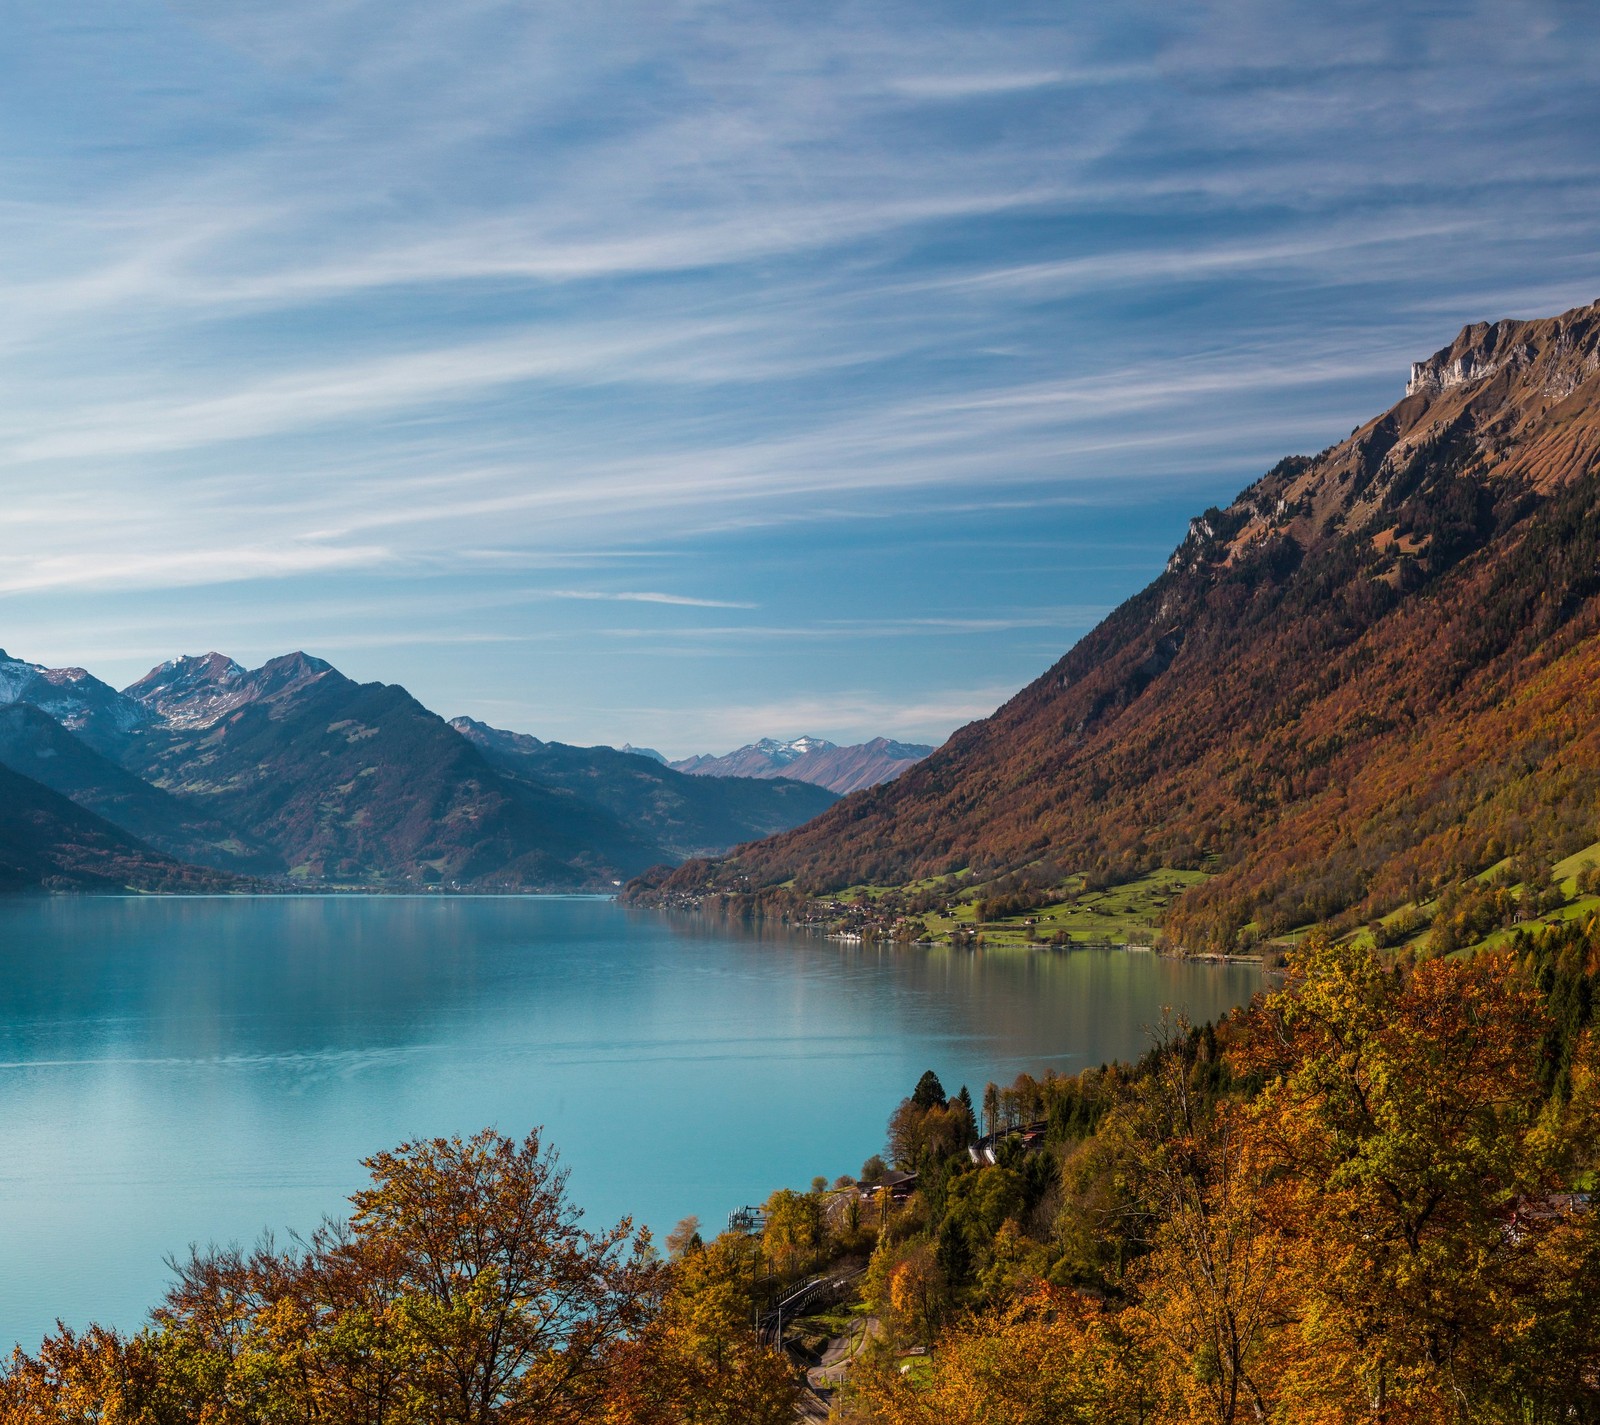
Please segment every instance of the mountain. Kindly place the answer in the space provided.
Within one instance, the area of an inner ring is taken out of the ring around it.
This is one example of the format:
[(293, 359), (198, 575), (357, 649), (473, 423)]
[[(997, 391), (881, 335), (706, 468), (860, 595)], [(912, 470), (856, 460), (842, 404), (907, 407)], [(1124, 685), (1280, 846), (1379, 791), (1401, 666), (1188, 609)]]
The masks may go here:
[(53, 790), (139, 840), (177, 859), (246, 874), (272, 872), (276, 863), (271, 853), (231, 827), (196, 817), (192, 809), (177, 798), (153, 786), (101, 754), (33, 704), (17, 703), (0, 707), (0, 764)]
[(803, 737), (786, 742), (764, 739), (723, 756), (700, 755), (667, 764), (675, 770), (696, 776), (774, 778), (781, 777), (821, 786), (842, 795), (892, 779), (933, 751), (931, 747), (896, 742), (880, 737), (861, 745), (842, 747), (820, 738)]
[[(125, 690), (123, 694), (141, 704), (153, 717), (171, 727), (205, 727), (259, 694), (259, 680), (232, 659), (215, 651), (201, 656), (185, 656), (166, 661)], [(306, 659), (306, 666), (319, 661)]]
[(703, 754), (668, 763), (674, 770), (701, 776), (736, 776), (751, 777), (788, 775), (786, 769), (813, 751), (832, 749), (835, 745), (820, 738), (804, 736), (788, 742), (765, 738), (722, 756)]
[[(8, 660), (14, 696), (41, 695), (80, 732), (27, 700), (0, 707), (0, 763), (36, 780), (158, 850), (207, 867), (316, 884), (391, 886), (444, 884), (479, 889), (602, 889), (658, 863), (713, 853), (795, 826), (833, 803), (823, 789), (788, 782), (694, 781), (652, 760), (603, 748), (579, 749), (468, 724), (455, 729), (395, 685), (355, 683), (327, 662), (297, 651), (251, 670), (218, 653), (172, 659), (118, 694), (78, 669), (61, 673)], [(106, 750), (107, 756), (84, 740), (92, 731)]]
[(829, 788), (841, 795), (868, 788), (893, 779), (932, 753), (932, 746), (903, 743), (880, 737), (863, 744), (842, 747), (827, 745), (810, 750), (787, 767), (783, 775)]
[(652, 748), (638, 747), (625, 743), (620, 751), (624, 753), (644, 757), (663, 765), (667, 764), (668, 759), (660, 752)]
[(321, 660), (294, 652), (246, 673), (226, 658), (183, 659), (156, 669), (126, 691), (159, 717), (125, 753), (125, 766), (206, 818), (245, 829), (277, 855), (281, 872), (304, 882), (380, 885), (445, 883), (482, 888), (568, 889), (606, 885), (648, 861), (655, 848), (609, 815), (558, 789), (537, 788), (503, 777), (463, 738), (398, 685), (358, 684)]
[(119, 891), (127, 889), (153, 891), (210, 891), (225, 888), (230, 878), (185, 865), (154, 850), (42, 784), (0, 764), (0, 891), (48, 890)]
[(849, 797), (813, 823), (716, 863), (691, 863), (640, 891), (760, 890), (792, 879), (812, 892), (863, 882), (900, 883), (964, 869), (979, 881), (1025, 865), (1122, 877), (1159, 866), (1204, 867), (1218, 873), (1177, 901), (1166, 926), (1187, 947), (1232, 947), (1240, 937), (1331, 917), (1349, 925), (1516, 854), (1536, 862), (1584, 848), (1600, 833), (1600, 303), (1547, 319), (1474, 324), (1413, 370), (1402, 400), (1317, 456), (1285, 459), (1226, 508), (1204, 511), (1162, 573), (988, 719), (969, 725), (895, 781)]
[(251, 670), (217, 652), (166, 661), (120, 693), (80, 669), (53, 670), (0, 655), (0, 762), (31, 789), (14, 806), (0, 802), (0, 847), (19, 848), (0, 873), (3, 886), (162, 884), (225, 884), (215, 872), (374, 888), (438, 885), (487, 890), (606, 889), (654, 865), (714, 853), (798, 825), (836, 800), (821, 788), (785, 781), (690, 779), (646, 756), (548, 743), (463, 720), (454, 728), (395, 685), (355, 683), (327, 662), (297, 651)]
[(648, 757), (606, 747), (580, 748), (492, 728), (469, 718), (456, 718), (450, 725), (482, 751), (499, 770), (537, 786), (559, 789), (603, 809), (650, 841), (658, 852), (648, 864), (721, 853), (738, 844), (792, 828), (826, 810), (837, 798), (825, 789), (790, 780), (690, 777)]
[(209, 728), (229, 713), (252, 702), (293, 694), (336, 671), (327, 662), (298, 651), (272, 660), (251, 672), (223, 654), (212, 652), (204, 655), (179, 657), (163, 663), (122, 692), (146, 710), (151, 721), (170, 729)]
[(120, 693), (80, 668), (52, 669), (14, 659), (0, 649), (0, 706), (23, 704), (34, 706), (93, 746), (105, 750), (120, 746), (127, 738), (149, 724), (152, 714), (138, 701)]

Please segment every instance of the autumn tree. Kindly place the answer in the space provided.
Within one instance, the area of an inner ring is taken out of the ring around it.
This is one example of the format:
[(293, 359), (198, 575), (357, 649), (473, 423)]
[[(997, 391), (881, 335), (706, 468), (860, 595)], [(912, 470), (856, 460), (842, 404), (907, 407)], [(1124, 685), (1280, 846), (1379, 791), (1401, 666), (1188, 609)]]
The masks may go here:
[(924, 1107), (913, 1096), (902, 1101), (892, 1114), (888, 1125), (887, 1150), (890, 1159), (901, 1171), (919, 1171), (930, 1163), (942, 1160), (961, 1152), (975, 1137), (974, 1125), (969, 1112), (959, 1099)]
[(682, 1258), (689, 1250), (702, 1244), (700, 1218), (694, 1214), (680, 1220), (665, 1238), (665, 1244), (669, 1258), (675, 1261)]
[(1165, 1026), (1147, 1074), (1126, 1110), (1138, 1152), (1132, 1162), (1136, 1196), (1150, 1226), (1149, 1251), (1135, 1276), (1141, 1299), (1132, 1316), (1133, 1328), (1146, 1336), (1168, 1409), (1175, 1418), (1229, 1425), (1240, 1419), (1266, 1419), (1275, 1369), (1270, 1350), (1285, 1307), (1280, 1268), (1283, 1249), (1260, 1210), (1261, 1181), (1248, 1130), (1235, 1105), (1215, 1103), (1199, 1092), (1187, 1024), (1179, 1020)]
[(535, 1132), (519, 1143), (486, 1129), (470, 1138), (417, 1140), (364, 1160), (374, 1184), (352, 1195), (351, 1239), (374, 1276), (395, 1291), (416, 1346), (418, 1386), (460, 1425), (580, 1420), (603, 1379), (608, 1349), (644, 1324), (653, 1303), (655, 1269), (648, 1256), (648, 1235), (634, 1233), (628, 1220), (594, 1235), (579, 1227), (580, 1212), (565, 1196), (566, 1173)]
[(1145, 1425), (1155, 1419), (1142, 1375), (1138, 1344), (1120, 1332), (1114, 1315), (1077, 1294), (1042, 1287), (1022, 1300), (967, 1320), (942, 1336), (924, 1379), (913, 1381), (881, 1360), (860, 1371), (854, 1385), (857, 1411), (885, 1425)]
[(765, 1205), (766, 1224), (763, 1233), (763, 1243), (769, 1260), (780, 1275), (794, 1275), (806, 1270), (824, 1241), (825, 1227), (821, 1203), (815, 1195), (798, 1193), (787, 1188), (772, 1194)]
[(1241, 1056), (1247, 1070), (1270, 1079), (1248, 1112), (1263, 1177), (1273, 1185), (1259, 1197), (1287, 1254), (1298, 1308), (1280, 1383), (1286, 1408), (1300, 1421), (1465, 1419), (1461, 1402), (1483, 1396), (1505, 1367), (1503, 1328), (1536, 1302), (1540, 1244), (1563, 1220), (1545, 1205), (1562, 1182), (1573, 1140), (1539, 1089), (1537, 1047), (1548, 1025), (1537, 996), (1504, 955), (1424, 962), (1407, 976), (1382, 967), (1367, 950), (1316, 938), (1301, 951), (1296, 982), (1271, 1001)]
[(470, 1425), (551, 1425), (595, 1419), (615, 1385), (624, 1351), (659, 1316), (662, 1269), (626, 1221), (600, 1234), (586, 1232), (565, 1193), (565, 1174), (534, 1132), (520, 1143), (487, 1130), (471, 1138), (419, 1140), (366, 1160), (373, 1183), (353, 1196), (350, 1223), (327, 1226), (293, 1249), (212, 1250), (176, 1265), (176, 1280), (146, 1330), (130, 1340), (95, 1328), (79, 1337), (64, 1329), (46, 1340), (37, 1355), (16, 1354), (0, 1382), (5, 1420), (109, 1425), (254, 1425), (258, 1422), (336, 1422), (340, 1425), (410, 1425), (414, 1420)]
[(1000, 1090), (998, 1085), (991, 1080), (985, 1087), (982, 1103), (982, 1126), (985, 1134), (994, 1132), (997, 1128), (1000, 1097)]
[(654, 1320), (616, 1355), (603, 1411), (595, 1418), (604, 1425), (785, 1425), (793, 1418), (798, 1379), (783, 1354), (759, 1341), (752, 1323), (751, 1266), (746, 1238), (726, 1233), (707, 1244), (691, 1246), (670, 1266), (661, 1309)]
[(164, 1394), (160, 1356), (149, 1336), (128, 1337), (95, 1325), (80, 1334), (62, 1325), (57, 1332), (46, 1338), (35, 1356), (16, 1348), (6, 1368), (0, 1371), (0, 1421), (14, 1425), (151, 1425), (172, 1417), (161, 1409)]
[(932, 1247), (925, 1242), (916, 1242), (900, 1252), (887, 1277), (891, 1329), (902, 1338), (926, 1343), (933, 1339), (949, 1307), (948, 1281)]

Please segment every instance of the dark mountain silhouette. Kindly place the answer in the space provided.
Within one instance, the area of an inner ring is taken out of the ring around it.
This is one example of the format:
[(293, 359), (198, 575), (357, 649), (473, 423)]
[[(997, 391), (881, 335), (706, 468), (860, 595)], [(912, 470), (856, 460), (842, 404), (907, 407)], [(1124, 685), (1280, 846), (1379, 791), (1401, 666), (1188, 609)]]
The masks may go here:
[(108, 759), (32, 704), (20, 703), (0, 707), (0, 764), (53, 790), (156, 849), (178, 859), (247, 874), (270, 874), (280, 863), (272, 853), (227, 825), (198, 818), (190, 807)]
[(0, 764), (0, 891), (49, 890), (98, 891), (210, 891), (227, 887), (229, 877), (183, 864), (158, 852), (47, 787)]

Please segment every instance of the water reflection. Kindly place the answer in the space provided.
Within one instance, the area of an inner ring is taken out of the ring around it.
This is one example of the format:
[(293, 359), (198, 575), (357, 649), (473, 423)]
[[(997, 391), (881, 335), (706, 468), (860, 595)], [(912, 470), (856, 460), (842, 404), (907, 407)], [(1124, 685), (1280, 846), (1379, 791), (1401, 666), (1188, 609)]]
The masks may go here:
[(544, 1125), (573, 1171), (572, 1190), (598, 1220), (633, 1212), (660, 1229), (690, 1210), (712, 1220), (775, 1186), (853, 1170), (881, 1145), (886, 1114), (927, 1066), (954, 1087), (1051, 1067), (1064, 1071), (1138, 1053), (1165, 1004), (1208, 1018), (1250, 997), (1258, 981), (1247, 967), (1194, 966), (1123, 952), (1025, 953), (874, 948), (648, 915), (592, 899), (64, 899), (0, 902), (0, 1342), (35, 1340), (55, 1317), (133, 1324), (161, 1287), (163, 1256), (194, 1240), (252, 1238), (263, 1226), (307, 1228), (360, 1182), (359, 1156), (413, 1135)]

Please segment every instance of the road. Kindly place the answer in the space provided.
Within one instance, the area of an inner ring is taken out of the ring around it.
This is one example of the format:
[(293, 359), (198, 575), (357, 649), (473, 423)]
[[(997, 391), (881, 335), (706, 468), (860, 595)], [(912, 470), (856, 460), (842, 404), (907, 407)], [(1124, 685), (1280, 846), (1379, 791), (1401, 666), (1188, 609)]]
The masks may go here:
[(803, 1391), (797, 1407), (798, 1418), (810, 1421), (827, 1421), (832, 1397), (847, 1376), (855, 1360), (870, 1340), (882, 1334), (882, 1326), (877, 1317), (866, 1317), (855, 1323), (848, 1334), (831, 1338), (825, 1347), (819, 1364), (809, 1369), (806, 1374), (807, 1389)]

